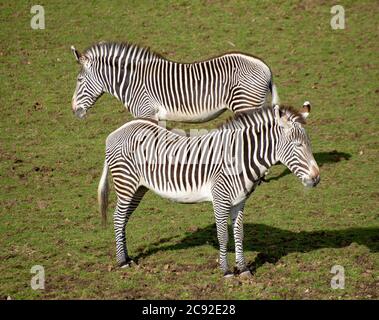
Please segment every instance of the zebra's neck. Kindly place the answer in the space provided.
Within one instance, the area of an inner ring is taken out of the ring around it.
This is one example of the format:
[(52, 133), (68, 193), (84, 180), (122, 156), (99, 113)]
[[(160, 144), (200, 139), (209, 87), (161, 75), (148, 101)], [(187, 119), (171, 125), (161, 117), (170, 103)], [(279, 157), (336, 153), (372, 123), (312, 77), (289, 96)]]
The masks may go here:
[(245, 113), (236, 115), (230, 120), (225, 123), (221, 126), (220, 130), (235, 130), (240, 132), (243, 138), (243, 143), (245, 150), (241, 150), (245, 156), (245, 164), (258, 176), (263, 174), (272, 166), (278, 162), (277, 153), (277, 146), (281, 132), (271, 108), (260, 108), (260, 109)]
[(247, 167), (251, 174), (251, 178), (260, 178), (264, 176), (264, 175), (270, 167), (277, 163), (277, 151), (276, 153), (277, 139), (276, 130), (275, 126), (266, 125), (257, 130), (257, 128), (251, 128), (244, 130), (243, 144), (245, 150), (243, 150), (246, 158), (245, 163), (249, 164)]
[(130, 44), (105, 43), (101, 43), (89, 49), (87, 53), (95, 64), (98, 73), (98, 77), (101, 81), (105, 92), (112, 94), (126, 106), (128, 106), (132, 97), (131, 94), (133, 81), (136, 75), (137, 67), (140, 63), (164, 58), (146, 48)]

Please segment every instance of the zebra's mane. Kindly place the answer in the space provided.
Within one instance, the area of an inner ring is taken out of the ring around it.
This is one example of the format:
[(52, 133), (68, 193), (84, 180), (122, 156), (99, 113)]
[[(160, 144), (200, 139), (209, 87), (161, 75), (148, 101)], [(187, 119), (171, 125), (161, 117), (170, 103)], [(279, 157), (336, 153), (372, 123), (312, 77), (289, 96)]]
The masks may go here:
[(127, 42), (99, 42), (86, 49), (83, 54), (88, 57), (94, 59), (99, 58), (99, 52), (103, 51), (112, 53), (112, 55), (116, 54), (119, 55), (122, 51), (128, 52), (129, 50), (136, 49), (141, 53), (145, 53), (145, 57), (152, 58), (157, 58), (166, 59), (161, 55), (151, 50), (147, 47), (140, 46)]
[(301, 112), (291, 106), (288, 106), (284, 105), (280, 108), (280, 112), (286, 114), (288, 118), (289, 119), (294, 122), (301, 123), (299, 124), (305, 125), (306, 123), (306, 121)]
[[(261, 108), (252, 109), (244, 112), (237, 113), (219, 126), (218, 129), (244, 128), (262, 124), (265, 116), (270, 119), (275, 117), (273, 108), (269, 106), (265, 106)], [(305, 120), (299, 111), (290, 106), (280, 106), (280, 114), (283, 115), (285, 114), (290, 121), (295, 122), (302, 124), (305, 124)]]

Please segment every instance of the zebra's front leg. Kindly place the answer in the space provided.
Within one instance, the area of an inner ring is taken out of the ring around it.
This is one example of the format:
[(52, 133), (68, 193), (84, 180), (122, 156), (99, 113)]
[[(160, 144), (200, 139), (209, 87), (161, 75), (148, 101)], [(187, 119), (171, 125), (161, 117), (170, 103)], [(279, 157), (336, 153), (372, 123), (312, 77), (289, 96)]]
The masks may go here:
[(219, 244), (220, 251), (219, 252), (219, 265), (221, 269), (224, 274), (224, 277), (230, 277), (234, 274), (229, 270), (228, 266), (227, 257), (228, 232), (228, 215), (230, 211), (230, 206), (228, 202), (224, 203), (220, 200), (215, 200), (214, 198), (213, 202), (215, 218), (216, 222), (217, 236)]
[(241, 276), (243, 277), (247, 277), (251, 276), (251, 273), (247, 267), (246, 264), (243, 251), (243, 239), (244, 235), (243, 230), (243, 213), (245, 202), (245, 200), (240, 203), (236, 205), (231, 208), (231, 217), (232, 221), (233, 231), (235, 246), (236, 264)]

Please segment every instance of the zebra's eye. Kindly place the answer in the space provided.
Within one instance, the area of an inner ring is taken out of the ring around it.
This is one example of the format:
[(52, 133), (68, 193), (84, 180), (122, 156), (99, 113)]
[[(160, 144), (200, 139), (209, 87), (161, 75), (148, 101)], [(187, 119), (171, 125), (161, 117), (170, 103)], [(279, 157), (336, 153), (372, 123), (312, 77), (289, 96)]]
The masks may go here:
[(79, 76), (77, 80), (80, 84), (84, 79), (84, 77), (80, 76)]
[(295, 146), (298, 147), (302, 147), (303, 145), (303, 144), (299, 142), (295, 142)]

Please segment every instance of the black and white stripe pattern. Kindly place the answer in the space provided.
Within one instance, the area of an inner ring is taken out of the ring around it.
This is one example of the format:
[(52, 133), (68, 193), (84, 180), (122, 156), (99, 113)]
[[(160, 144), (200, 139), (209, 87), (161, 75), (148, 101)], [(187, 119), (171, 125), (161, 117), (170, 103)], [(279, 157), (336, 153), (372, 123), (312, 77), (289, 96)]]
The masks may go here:
[(263, 61), (252, 56), (240, 53), (230, 53), (204, 61), (192, 63), (177, 63), (166, 59), (148, 49), (128, 44), (106, 43), (99, 43), (86, 50), (82, 55), (72, 47), (73, 52), (78, 62), (82, 65), (72, 103), (72, 107), (77, 116), (82, 117), (103, 92), (108, 92), (117, 98), (127, 107), (134, 117), (151, 118), (158, 120), (166, 120), (196, 122), (203, 122), (214, 118), (227, 109), (236, 112), (262, 107), (269, 92), (272, 91), (273, 104), (278, 104), (278, 97), (270, 69)]
[(242, 221), (245, 201), (253, 191), (268, 168), (278, 162), (282, 162), (307, 185), (314, 186), (319, 182), (319, 171), (310, 147), (310, 143), (303, 126), (304, 119), (309, 112), (309, 108), (307, 104), (302, 113), (276, 107), (274, 112), (272, 108), (264, 108), (240, 114), (219, 128), (206, 134), (190, 137), (182, 136), (167, 130), (154, 121), (146, 119), (138, 119), (127, 123), (108, 136), (106, 143), (106, 160), (98, 191), (101, 211), (105, 219), (108, 187), (107, 180), (108, 169), (111, 173), (118, 199), (114, 220), (118, 263), (122, 266), (127, 265), (130, 261), (126, 247), (125, 236), (125, 228), (127, 221), (147, 190), (152, 190), (161, 196), (178, 202), (189, 203), (208, 201), (213, 202), (218, 238), (220, 246), (220, 267), (226, 275), (229, 271), (226, 258), (228, 237), (227, 221), (230, 214), (233, 224), (237, 267), (242, 272), (248, 272), (243, 255), (243, 228)]

